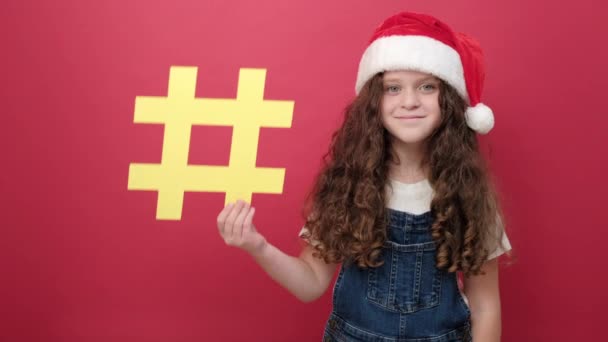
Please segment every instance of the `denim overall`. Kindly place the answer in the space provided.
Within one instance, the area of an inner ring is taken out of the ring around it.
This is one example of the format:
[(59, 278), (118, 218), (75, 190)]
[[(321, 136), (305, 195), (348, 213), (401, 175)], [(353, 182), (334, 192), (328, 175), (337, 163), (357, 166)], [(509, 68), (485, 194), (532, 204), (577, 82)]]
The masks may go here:
[(471, 341), (470, 332), (470, 312), (458, 289), (456, 274), (437, 269), (435, 265), (435, 245), (430, 233), (432, 219), (430, 211), (419, 215), (395, 210), (389, 208), (389, 220), (387, 240), (382, 252), (383, 265), (377, 268), (361, 269), (354, 264), (342, 266), (333, 290), (333, 308), (325, 328), (323, 341), (428, 342)]

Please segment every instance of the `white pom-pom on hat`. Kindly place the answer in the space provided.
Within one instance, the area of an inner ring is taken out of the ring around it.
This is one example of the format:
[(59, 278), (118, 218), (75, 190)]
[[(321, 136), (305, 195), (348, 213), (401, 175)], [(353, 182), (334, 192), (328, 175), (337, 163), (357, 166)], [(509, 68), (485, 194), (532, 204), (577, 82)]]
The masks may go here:
[(493, 111), (487, 106), (482, 103), (479, 103), (473, 107), (468, 107), (465, 113), (465, 117), (467, 125), (472, 129), (478, 133), (482, 134), (486, 134), (493, 128), (494, 124), (494, 118)]

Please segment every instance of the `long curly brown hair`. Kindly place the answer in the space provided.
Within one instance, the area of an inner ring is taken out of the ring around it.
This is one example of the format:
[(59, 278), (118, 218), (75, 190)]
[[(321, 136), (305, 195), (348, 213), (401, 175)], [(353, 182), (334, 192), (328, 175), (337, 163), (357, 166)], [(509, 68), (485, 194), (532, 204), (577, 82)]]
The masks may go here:
[[(382, 72), (367, 82), (358, 95), (345, 109), (343, 125), (333, 134), (329, 150), (323, 157), (323, 165), (307, 198), (303, 212), (307, 230), (302, 237), (314, 241), (315, 255), (329, 263), (352, 262), (361, 267), (376, 267), (382, 265), (381, 250), (387, 238), (388, 211), (386, 207), (386, 185), (390, 186), (388, 174), (390, 161), (396, 162), (396, 156), (392, 151), (390, 135), (382, 124), (380, 110), (383, 93)], [(426, 141), (427, 150), (422, 164), (429, 170), (428, 179), (435, 192), (430, 206), (433, 219), (431, 233), (437, 247), (436, 260), (437, 267), (452, 272), (461, 271), (467, 276), (481, 273), (481, 267), (494, 247), (498, 247), (503, 234), (502, 229), (488, 230), (503, 221), (497, 195), (484, 160), (480, 152), (476, 134), (466, 124), (464, 115), (466, 104), (453, 87), (441, 81), (439, 97), (441, 112), (441, 123)]]

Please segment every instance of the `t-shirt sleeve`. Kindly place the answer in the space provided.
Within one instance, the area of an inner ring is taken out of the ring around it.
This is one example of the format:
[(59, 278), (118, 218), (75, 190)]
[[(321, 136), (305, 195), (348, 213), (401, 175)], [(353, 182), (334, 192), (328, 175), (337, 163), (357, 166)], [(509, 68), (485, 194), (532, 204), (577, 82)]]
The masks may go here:
[(305, 234), (309, 232), (308, 228), (306, 228), (305, 226), (300, 230), (299, 235), (299, 237), (303, 239), (308, 242), (308, 239), (305, 238), (304, 235)]
[[(512, 249), (510, 241), (504, 228), (503, 221), (497, 216), (496, 224), (494, 228), (494, 234), (490, 234), (489, 238), (490, 238), (487, 245), (489, 252), (487, 260), (493, 259), (511, 250)], [(501, 239), (499, 241), (498, 236), (502, 233)]]
[(304, 226), (301, 230), (299, 234), (299, 237), (305, 241), (313, 246), (317, 245), (318, 243), (318, 241), (313, 239), (306, 238), (304, 235), (304, 234), (309, 233), (309, 229)]

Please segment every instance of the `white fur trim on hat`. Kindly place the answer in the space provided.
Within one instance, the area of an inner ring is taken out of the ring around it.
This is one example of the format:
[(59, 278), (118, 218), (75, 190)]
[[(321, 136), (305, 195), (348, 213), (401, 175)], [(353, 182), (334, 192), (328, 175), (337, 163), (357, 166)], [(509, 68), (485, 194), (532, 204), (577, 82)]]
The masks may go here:
[(357, 94), (368, 80), (379, 72), (395, 70), (412, 70), (429, 73), (440, 78), (455, 88), (462, 97), (468, 102), (468, 98), (462, 64), (458, 52), (448, 45), (427, 36), (419, 36), (413, 35), (401, 36), (395, 35), (378, 38), (369, 45), (362, 56), (359, 66), (355, 89)]
[(475, 107), (468, 107), (465, 113), (466, 122), (469, 127), (475, 131), (481, 134), (486, 134), (493, 128), (494, 124), (494, 116), (492, 110), (488, 107), (482, 103), (478, 103)]

